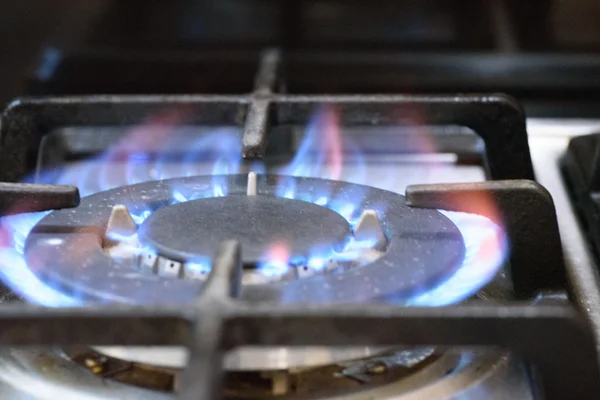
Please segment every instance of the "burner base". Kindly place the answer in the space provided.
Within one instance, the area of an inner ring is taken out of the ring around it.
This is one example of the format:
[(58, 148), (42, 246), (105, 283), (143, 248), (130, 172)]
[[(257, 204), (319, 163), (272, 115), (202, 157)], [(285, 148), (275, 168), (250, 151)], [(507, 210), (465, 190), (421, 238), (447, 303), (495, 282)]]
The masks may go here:
[[(331, 303), (391, 300), (398, 304), (406, 304), (414, 297), (435, 288), (459, 271), (465, 258), (465, 243), (459, 228), (449, 219), (436, 210), (416, 209), (406, 206), (404, 196), (376, 188), (344, 182), (320, 179), (261, 175), (256, 180), (256, 196), (272, 197), (273, 204), (288, 204), (279, 194), (282, 180), (292, 182), (299, 200), (289, 200), (309, 210), (311, 216), (322, 215), (317, 209), (322, 208), (323, 220), (303, 222), (298, 208), (294, 218), (307, 232), (302, 234), (299, 248), (313, 243), (308, 232), (317, 237), (314, 243), (319, 243), (325, 234), (334, 234), (327, 242), (332, 246), (349, 232), (348, 223), (371, 209), (377, 213), (388, 244), (380, 256), (363, 265), (333, 274), (318, 274), (299, 279), (244, 285), (241, 298), (250, 301), (265, 301), (279, 303)], [(125, 205), (139, 225), (144, 225), (145, 218), (152, 224), (152, 214), (171, 207), (178, 201), (174, 194), (179, 191), (188, 199), (203, 198), (216, 179), (227, 189), (228, 197), (247, 196), (248, 175), (226, 175), (222, 176), (202, 176), (146, 182), (101, 192), (85, 198), (77, 209), (54, 211), (39, 222), (27, 238), (25, 248), (26, 266), (48, 285), (80, 301), (115, 301), (140, 304), (188, 304), (195, 299), (203, 284), (201, 280), (176, 279), (148, 274), (136, 265), (123, 263), (112, 258), (101, 245), (106, 226), (115, 205)], [(333, 227), (325, 227), (323, 233), (318, 233), (313, 224), (327, 223), (334, 218)], [(206, 200), (215, 204), (237, 201), (220, 197)], [(355, 230), (370, 232), (369, 224), (364, 223)], [(344, 223), (338, 220), (335, 211), (344, 216)], [(204, 256), (209, 262), (214, 250)], [(346, 206), (351, 206), (351, 214), (345, 211)], [(279, 233), (282, 227), (272, 226)], [(231, 223), (236, 226), (235, 214)], [(266, 215), (267, 221), (274, 218)]]

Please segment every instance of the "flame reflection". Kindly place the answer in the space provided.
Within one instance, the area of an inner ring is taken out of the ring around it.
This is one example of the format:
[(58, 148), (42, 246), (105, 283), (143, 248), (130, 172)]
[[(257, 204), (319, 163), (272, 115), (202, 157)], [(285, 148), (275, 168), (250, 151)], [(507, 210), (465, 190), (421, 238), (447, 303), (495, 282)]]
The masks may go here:
[[(174, 204), (200, 198), (226, 196), (228, 192), (227, 182), (219, 176), (244, 172), (241, 165), (241, 133), (239, 129), (228, 127), (205, 129), (185, 125), (186, 113), (170, 112), (130, 130), (105, 155), (62, 169), (57, 180), (55, 171), (47, 171), (39, 176), (38, 183), (77, 184), (83, 196), (121, 186), (152, 180), (199, 175), (210, 175), (214, 177), (211, 185), (191, 192), (186, 187), (172, 187), (172, 195)], [(304, 200), (335, 210), (353, 226), (359, 217), (358, 213), (365, 199), (359, 190), (336, 197), (326, 190), (313, 190), (310, 198), (290, 177), (311, 177), (341, 180), (392, 191), (399, 191), (393, 172), (370, 174), (365, 155), (352, 139), (341, 135), (338, 114), (334, 107), (325, 107), (316, 112), (305, 132), (294, 158), (288, 165), (268, 170), (281, 176), (276, 195), (283, 197)], [(457, 273), (439, 286), (418, 295), (403, 304), (418, 306), (434, 306), (450, 304), (468, 298), (491, 280), (497, 273), (504, 260), (507, 250), (502, 230), (488, 219), (478, 215), (444, 212), (460, 229), (465, 240), (466, 252), (464, 263)], [(66, 306), (80, 304), (80, 299), (40, 281), (25, 263), (23, 256), (25, 241), (31, 229), (48, 213), (33, 213), (6, 217), (0, 221), (0, 273), (5, 284), (19, 295), (30, 301), (50, 306)], [(285, 274), (290, 265), (300, 261), (290, 259), (285, 243), (275, 243), (270, 250), (269, 262), (259, 266), (260, 271), (269, 276)], [(352, 252), (332, 253), (316, 253), (303, 262), (315, 271), (322, 270), (332, 257), (352, 257)], [(210, 270), (209, 256), (190, 263), (194, 273), (207, 274)], [(494, 203), (488, 198), (481, 198), (479, 202), (482, 214), (494, 215)], [(141, 224), (153, 211), (136, 209), (132, 216), (137, 224)], [(434, 146), (424, 130), (421, 145), (423, 152), (435, 152)], [(249, 169), (263, 174), (267, 169), (263, 163), (255, 162)], [(349, 243), (352, 249), (368, 248), (373, 245), (367, 241), (363, 243)], [(385, 213), (385, 204), (369, 205), (379, 213)]]

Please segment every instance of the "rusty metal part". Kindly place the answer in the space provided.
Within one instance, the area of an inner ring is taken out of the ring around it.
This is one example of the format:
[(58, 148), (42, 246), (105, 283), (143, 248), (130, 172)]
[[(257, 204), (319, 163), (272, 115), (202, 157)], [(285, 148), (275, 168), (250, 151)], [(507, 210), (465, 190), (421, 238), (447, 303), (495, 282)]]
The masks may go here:
[(410, 368), (422, 362), (434, 354), (435, 349), (431, 347), (419, 347), (421, 348), (401, 349), (392, 352), (388, 352), (371, 358), (345, 363), (344, 367), (339, 374), (361, 382), (370, 382), (372, 375), (377, 375), (387, 373), (388, 369), (399, 366)]
[[(325, 400), (405, 399), (426, 398), (435, 398), (435, 396), (424, 396), (423, 392), (441, 392), (449, 396), (471, 390), (487, 394), (475, 396), (476, 399), (500, 396), (507, 392), (514, 393), (515, 386), (523, 387), (514, 398), (529, 400), (523, 374), (506, 364), (507, 356), (495, 351), (448, 351), (415, 363), (393, 362), (388, 367), (386, 372), (368, 376), (368, 383), (363, 383), (355, 376), (340, 373), (342, 366), (336, 364), (307, 369), (281, 370), (277, 373), (261, 371), (227, 372), (224, 379), (223, 394), (226, 399), (251, 400), (274, 398), (273, 385), (289, 377), (290, 384), (288, 396), (275, 397), (279, 399), (297, 399), (298, 397)], [(101, 392), (106, 398), (115, 398), (129, 394), (133, 398), (157, 399), (172, 398), (167, 392), (179, 392), (178, 370), (149, 367), (143, 364), (130, 363), (104, 356), (86, 348), (76, 348), (56, 353), (62, 366), (57, 365), (53, 355), (39, 351), (37, 357), (28, 350), (21, 349), (6, 357), (6, 349), (0, 367), (0, 376), (18, 391), (23, 389), (23, 371), (30, 372), (46, 384), (59, 381), (63, 390), (46, 394), (42, 399), (65, 398), (82, 386), (87, 386), (87, 392), (97, 397)], [(86, 362), (91, 359), (92, 364), (101, 365), (103, 370), (98, 375), (84, 374), (69, 373), (74, 369), (81, 371), (80, 364), (90, 369)], [(8, 398), (17, 398), (8, 390), (9, 385), (0, 385), (0, 394)], [(11, 365), (11, 360), (20, 358), (18, 365)], [(67, 357), (72, 359), (76, 364), (65, 363)], [(131, 394), (132, 390), (138, 392), (138, 398)], [(511, 384), (511, 389), (507, 390), (507, 379)], [(521, 385), (510, 379), (513, 375)], [(38, 376), (40, 367), (45, 373)], [(144, 388), (155, 389), (149, 393)]]

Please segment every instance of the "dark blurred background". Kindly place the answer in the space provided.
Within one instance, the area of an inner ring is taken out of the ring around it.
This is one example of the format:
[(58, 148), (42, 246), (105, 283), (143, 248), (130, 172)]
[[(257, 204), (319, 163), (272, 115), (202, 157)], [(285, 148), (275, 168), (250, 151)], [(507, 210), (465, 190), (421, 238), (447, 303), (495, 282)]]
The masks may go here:
[(558, 111), (564, 115), (583, 116), (597, 113), (600, 94), (600, 2), (592, 0), (414, 0), (410, 1), (390, 0), (366, 1), (346, 0), (221, 0), (217, 1), (95, 0), (27, 0), (18, 2), (4, 2), (0, 18), (0, 105), (24, 94), (154, 93), (243, 93), (251, 90), (259, 53), (266, 48), (277, 47), (283, 51), (283, 79), (280, 90), (296, 93), (359, 93), (504, 91), (519, 97), (531, 113), (549, 114), (547, 104), (559, 102), (565, 106)]

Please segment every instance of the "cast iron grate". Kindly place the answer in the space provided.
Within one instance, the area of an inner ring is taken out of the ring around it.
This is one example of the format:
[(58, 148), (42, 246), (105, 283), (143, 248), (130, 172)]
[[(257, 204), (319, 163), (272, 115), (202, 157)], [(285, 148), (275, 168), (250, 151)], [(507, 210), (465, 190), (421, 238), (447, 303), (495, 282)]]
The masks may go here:
[[(407, 108), (418, 107), (428, 123), (461, 125), (472, 128), (485, 141), (488, 176), (494, 181), (472, 184), (412, 186), (407, 191), (407, 200), (411, 206), (474, 212), (471, 200), (483, 192), (495, 198), (511, 242), (510, 271), (518, 301), (505, 305), (460, 305), (441, 308), (403, 308), (381, 304), (363, 304), (348, 306), (303, 306), (250, 305), (236, 300), (240, 285), (240, 248), (236, 242), (223, 242), (214, 259), (212, 271), (207, 284), (195, 303), (186, 308), (113, 306), (104, 307), (52, 309), (23, 305), (0, 306), (0, 344), (6, 346), (75, 345), (188, 345), (191, 357), (183, 376), (180, 398), (185, 400), (218, 398), (220, 394), (221, 359), (223, 352), (236, 346), (395, 345), (496, 346), (514, 351), (532, 363), (539, 374), (541, 391), (547, 399), (597, 398), (600, 393), (600, 377), (593, 333), (586, 317), (569, 302), (547, 302), (541, 294), (548, 292), (568, 292), (574, 303), (582, 304), (587, 295), (581, 287), (568, 287), (553, 202), (546, 190), (532, 181), (534, 176), (528, 147), (524, 113), (517, 103), (503, 95), (420, 96), (398, 95), (311, 96), (278, 94), (274, 91), (278, 82), (279, 56), (276, 51), (267, 51), (262, 56), (254, 91), (249, 95), (95, 96), (23, 99), (15, 102), (3, 113), (1, 126), (0, 181), (16, 182), (28, 172), (44, 134), (62, 126), (138, 124), (162, 109), (183, 108), (191, 117), (191, 124), (244, 125), (243, 156), (249, 158), (263, 157), (271, 126), (307, 123), (312, 113), (322, 105), (336, 107), (343, 125), (392, 125), (398, 122)], [(47, 185), (34, 187), (11, 183), (0, 186), (0, 202), (4, 211), (34, 198), (37, 210), (77, 206), (78, 196), (76, 189)]]
[(183, 110), (190, 124), (213, 125), (244, 125), (243, 157), (252, 158), (264, 156), (270, 126), (306, 124), (317, 108), (325, 105), (337, 108), (341, 125), (395, 125), (407, 117), (406, 109), (417, 109), (429, 124), (454, 124), (468, 127), (477, 132), (485, 142), (490, 176), (494, 179), (533, 179), (534, 175), (529, 153), (524, 116), (521, 107), (512, 99), (503, 95), (449, 95), (441, 96), (419, 95), (306, 95), (281, 94), (276, 91), (279, 79), (280, 56), (277, 51), (271, 50), (263, 53), (252, 93), (243, 95), (101, 96), (83, 96), (23, 99), (15, 101), (5, 110), (0, 135), (2, 150), (0, 157), (0, 181), (16, 181), (23, 177), (32, 166), (43, 135), (56, 127), (90, 125), (131, 125), (141, 123), (161, 111), (172, 109)]
[(589, 238), (598, 257), (600, 253), (600, 210), (598, 194), (600, 182), (600, 143), (598, 134), (590, 134), (592, 135), (580, 136), (572, 139), (569, 144), (568, 150), (563, 159), (563, 171), (566, 175), (567, 181), (571, 186), (571, 192), (580, 213)]

